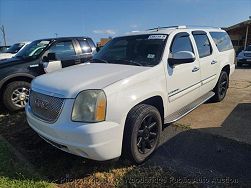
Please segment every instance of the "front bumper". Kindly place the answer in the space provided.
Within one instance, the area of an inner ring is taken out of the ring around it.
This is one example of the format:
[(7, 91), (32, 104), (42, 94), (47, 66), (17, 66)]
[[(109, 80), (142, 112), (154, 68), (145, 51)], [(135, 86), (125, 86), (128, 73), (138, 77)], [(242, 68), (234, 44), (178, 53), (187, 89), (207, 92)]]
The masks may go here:
[(251, 57), (249, 58), (237, 59), (237, 62), (241, 63), (250, 64), (251, 64)]
[[(119, 157), (121, 155), (122, 145), (123, 131), (123, 127), (119, 124), (112, 122), (107, 121), (96, 123), (85, 123), (73, 122), (70, 120), (71, 112), (71, 108), (63, 108), (63, 109), (59, 118), (55, 123), (51, 124), (45, 122), (39, 119), (33, 115), (31, 109), (27, 104), (26, 109), (27, 120), (32, 129), (34, 129), (41, 137), (54, 146), (62, 150), (76, 155), (95, 160), (102, 161), (111, 159)], [(68, 106), (72, 106), (74, 100), (66, 100), (64, 107)]]

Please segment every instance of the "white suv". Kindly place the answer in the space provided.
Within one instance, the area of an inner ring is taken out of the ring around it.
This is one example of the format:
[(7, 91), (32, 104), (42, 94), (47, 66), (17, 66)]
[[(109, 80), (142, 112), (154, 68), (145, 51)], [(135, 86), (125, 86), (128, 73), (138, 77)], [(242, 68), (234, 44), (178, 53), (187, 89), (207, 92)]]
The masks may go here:
[(230, 40), (226, 32), (218, 28), (191, 28), (183, 26), (164, 28), (155, 28), (147, 31), (128, 34), (128, 35), (114, 38), (98, 52), (90, 63), (78, 65), (35, 78), (32, 82), (29, 104), (26, 109), (28, 123), (41, 137), (54, 146), (64, 151), (87, 158), (101, 161), (116, 158), (122, 154), (137, 163), (142, 163), (151, 155), (158, 145), (159, 140), (163, 125), (176, 121), (210, 98), (220, 102), (225, 97), (229, 83), (229, 77), (235, 69), (234, 61), (235, 53)]

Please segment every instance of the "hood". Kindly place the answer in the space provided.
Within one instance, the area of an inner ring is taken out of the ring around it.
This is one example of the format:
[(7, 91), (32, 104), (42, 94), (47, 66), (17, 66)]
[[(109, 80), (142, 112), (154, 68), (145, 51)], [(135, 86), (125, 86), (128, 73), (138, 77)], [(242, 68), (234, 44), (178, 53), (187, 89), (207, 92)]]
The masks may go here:
[(5, 59), (7, 59), (12, 57), (16, 54), (8, 53), (1, 53), (0, 56), (0, 60)]
[(60, 97), (65, 98), (75, 98), (79, 92), (89, 89), (102, 89), (109, 85), (126, 78), (141, 72), (150, 68), (150, 67), (137, 66), (116, 64), (90, 63), (86, 63), (62, 69), (58, 71), (44, 75), (38, 77), (32, 81), (32, 90), (38, 91), (48, 95)]
[(8, 59), (4, 59), (0, 60), (0, 68), (2, 68), (16, 65), (17, 64), (24, 63), (34, 60), (30, 58), (24, 59), (17, 57), (14, 56), (14, 57)]

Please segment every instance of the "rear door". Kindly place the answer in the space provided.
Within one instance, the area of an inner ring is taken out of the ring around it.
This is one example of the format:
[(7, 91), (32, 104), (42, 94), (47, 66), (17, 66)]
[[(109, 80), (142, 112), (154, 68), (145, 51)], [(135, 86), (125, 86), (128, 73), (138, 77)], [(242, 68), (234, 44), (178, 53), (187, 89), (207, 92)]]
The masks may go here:
[(201, 85), (202, 83), (201, 89), (202, 95), (213, 89), (217, 80), (217, 71), (219, 68), (219, 63), (215, 58), (215, 54), (212, 46), (212, 42), (209, 38), (207, 33), (204, 31), (193, 31), (192, 34), (196, 45), (195, 49), (199, 55), (199, 59), (201, 71)]
[(50, 53), (54, 53), (55, 55), (55, 60), (47, 62), (48, 63), (43, 63), (44, 65), (44, 70), (46, 73), (51, 72), (58, 70), (62, 68), (68, 67), (76, 64), (76, 62), (78, 59), (73, 41), (68, 39), (69, 40), (59, 41), (54, 43), (44, 54), (44, 56), (46, 56)]

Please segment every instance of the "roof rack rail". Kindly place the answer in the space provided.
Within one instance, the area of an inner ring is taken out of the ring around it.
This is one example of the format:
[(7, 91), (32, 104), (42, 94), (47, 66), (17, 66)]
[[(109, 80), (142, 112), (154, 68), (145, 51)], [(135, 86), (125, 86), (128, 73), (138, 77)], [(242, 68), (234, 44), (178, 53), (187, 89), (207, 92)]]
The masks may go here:
[(209, 26), (195, 25), (188, 25), (185, 27), (190, 28), (206, 28), (211, 29), (209, 28), (216, 29), (222, 29), (219, 27), (213, 26)]
[(189, 28), (187, 29), (196, 28), (206, 28), (210, 29), (208, 28), (217, 29), (222, 29), (219, 27), (207, 26), (203, 26), (189, 25), (182, 25), (178, 26), (171, 26), (163, 27), (159, 27), (148, 29), (148, 31), (154, 30), (158, 30), (156, 31), (163, 29), (170, 29), (168, 28), (172, 29), (170, 28), (179, 29), (184, 29)]
[(178, 28), (180, 26), (165, 26), (163, 27), (159, 27), (148, 29), (147, 28), (148, 32), (150, 30), (156, 30), (165, 29), (174, 28)]

